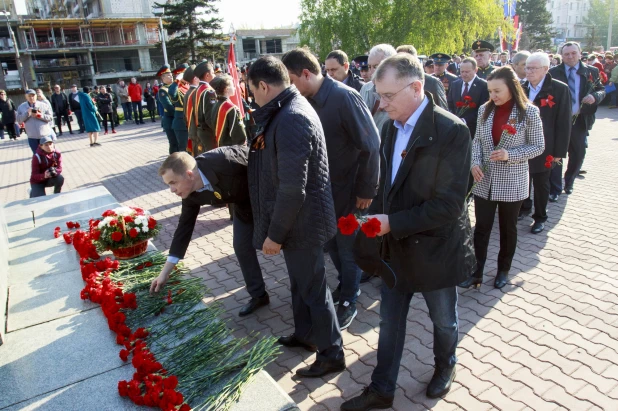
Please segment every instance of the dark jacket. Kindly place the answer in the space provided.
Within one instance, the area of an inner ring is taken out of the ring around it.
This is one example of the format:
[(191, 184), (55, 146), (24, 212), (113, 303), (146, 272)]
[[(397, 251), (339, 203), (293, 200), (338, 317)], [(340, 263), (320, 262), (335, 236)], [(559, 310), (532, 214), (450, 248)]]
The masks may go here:
[(249, 196), (247, 176), (248, 146), (229, 146), (218, 148), (204, 153), (196, 157), (198, 169), (202, 172), (215, 191), (192, 192), (187, 198), (182, 200), (181, 213), (168, 255), (183, 259), (189, 245), (201, 205), (234, 203), (235, 218), (239, 218), (248, 224), (253, 221)]
[(386, 124), (382, 131), (380, 179), (379, 192), (369, 209), (369, 214), (388, 214), (391, 231), (382, 238), (381, 255), (390, 265), (397, 278), (396, 288), (404, 292), (430, 291), (454, 286), (467, 278), (474, 269), (476, 262), (472, 245), (470, 224), (465, 200), (471, 161), (471, 140), (468, 129), (458, 117), (434, 105), (428, 93), (429, 103), (420, 116), (413, 130), (405, 157), (392, 184), (391, 183), (392, 157), (401, 153), (393, 153), (397, 129), (392, 120)]
[(256, 248), (261, 249), (266, 237), (288, 249), (305, 249), (321, 247), (336, 234), (336, 221), (330, 183), (326, 145), (323, 130), (317, 113), (293, 85), (286, 89), (271, 101), (255, 112), (255, 119), (258, 126), (258, 132), (252, 142), (249, 157), (249, 168), (248, 172), (251, 201), (255, 222), (253, 242)]
[(112, 113), (112, 98), (110, 94), (108, 93), (99, 93), (96, 98), (97, 104), (98, 109), (100, 113), (104, 114), (105, 113)]
[(30, 183), (35, 184), (43, 183), (48, 180), (44, 175), (46, 170), (47, 170), (51, 167), (55, 167), (58, 174), (62, 174), (62, 157), (60, 152), (56, 149), (50, 153), (46, 152), (39, 146), (32, 158), (31, 163), (31, 172)]
[(334, 80), (329, 77), (324, 77), (323, 83), (316, 95), (308, 99), (312, 106), (317, 112), (324, 131), (326, 142), (332, 192), (337, 218), (355, 212), (356, 198), (373, 199), (377, 193), (377, 189), (379, 169), (379, 133), (368, 108), (359, 94), (342, 83)]
[(68, 112), (69, 107), (68, 98), (63, 92), (57, 93), (53, 92), (51, 96), (50, 100), (54, 114), (64, 114)]
[[(478, 111), (481, 105), (485, 104), (489, 99), (489, 95), (486, 81), (477, 76), (469, 87), (468, 95), (472, 98), (472, 102), (476, 104), (476, 108), (469, 108), (464, 111), (461, 117), (464, 121), (470, 130), (471, 137), (474, 138), (476, 132), (478, 115)], [(450, 112), (456, 115), (461, 110), (456, 105), (458, 101), (463, 101), (462, 93), (463, 81), (461, 78), (454, 81), (450, 86), (448, 94), (448, 107)]]
[(81, 111), (81, 107), (80, 102), (75, 100), (75, 97), (78, 96), (78, 93), (72, 94), (74, 93), (69, 93), (68, 100), (70, 109), (73, 111)]
[(156, 96), (154, 91), (152, 87), (145, 87), (143, 92), (144, 98), (146, 102), (148, 111), (155, 111), (156, 109)]
[(11, 99), (7, 97), (6, 101), (0, 99), (0, 111), (2, 115), (2, 124), (6, 125), (15, 123), (16, 119), (16, 112), (17, 108)]
[(448, 106), (445, 88), (441, 81), (431, 75), (425, 73), (424, 76), (425, 82), (424, 87), (425, 91), (430, 92), (436, 105), (448, 111)]
[[(601, 82), (599, 76), (599, 71), (596, 67), (590, 66), (580, 62), (576, 72), (580, 77), (579, 103), (581, 107), (581, 101), (586, 95), (591, 94), (595, 99), (595, 104), (584, 104), (581, 108), (579, 117), (582, 117), (587, 130), (591, 130), (595, 120), (595, 115), (598, 105), (602, 102), (606, 95), (604, 87)], [(568, 81), (564, 63), (559, 65), (550, 69), (549, 72), (553, 79), (560, 81), (568, 85)]]
[(365, 83), (364, 82), (359, 76), (355, 74), (350, 70), (348, 70), (348, 73), (345, 85), (354, 89), (358, 92), (360, 92), (360, 90)]
[[(549, 170), (545, 167), (546, 157), (549, 155), (559, 158), (565, 158), (567, 155), (569, 143), (572, 121), (569, 121), (571, 113), (571, 96), (570, 91), (567, 85), (559, 81), (552, 79), (552, 76), (548, 73), (545, 78), (540, 91), (534, 99), (533, 104), (539, 108), (541, 118), (543, 126), (543, 131), (545, 143), (545, 149), (542, 155), (529, 160), (530, 173), (539, 173)], [(522, 86), (527, 96), (529, 96), (530, 90), (528, 81), (525, 81)]]

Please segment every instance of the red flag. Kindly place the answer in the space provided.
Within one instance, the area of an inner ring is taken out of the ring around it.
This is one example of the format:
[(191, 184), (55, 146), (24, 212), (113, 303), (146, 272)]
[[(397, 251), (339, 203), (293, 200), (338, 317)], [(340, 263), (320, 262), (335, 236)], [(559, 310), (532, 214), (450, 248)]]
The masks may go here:
[(242, 92), (239, 83), (239, 79), (238, 72), (236, 67), (236, 63), (234, 49), (235, 35), (232, 35), (230, 39), (230, 45), (228, 57), (228, 67), (230, 74), (233, 78), (235, 90), (235, 95), (230, 98), (233, 103), (239, 108), (241, 115), (244, 119), (244, 108), (242, 102)]

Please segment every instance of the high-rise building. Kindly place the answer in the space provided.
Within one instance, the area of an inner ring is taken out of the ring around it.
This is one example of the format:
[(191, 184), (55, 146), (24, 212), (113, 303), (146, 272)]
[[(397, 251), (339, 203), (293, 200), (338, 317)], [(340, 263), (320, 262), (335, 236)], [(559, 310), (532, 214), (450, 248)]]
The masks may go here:
[(557, 33), (554, 39), (554, 44), (558, 45), (566, 41), (577, 41), (582, 42), (585, 38), (587, 34), (588, 28), (584, 21), (590, 7), (589, 0), (547, 0), (547, 10), (551, 13), (553, 20), (552, 28)]

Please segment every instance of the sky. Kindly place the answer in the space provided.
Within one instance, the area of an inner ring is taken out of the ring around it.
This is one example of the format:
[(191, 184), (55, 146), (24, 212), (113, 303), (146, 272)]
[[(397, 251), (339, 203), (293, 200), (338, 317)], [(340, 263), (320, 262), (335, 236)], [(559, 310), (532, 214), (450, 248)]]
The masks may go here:
[(298, 23), (298, 16), (300, 13), (300, 0), (220, 0), (217, 4), (219, 11), (219, 17), (224, 19), (222, 27), (224, 33), (228, 33), (230, 28), (230, 24), (233, 24), (236, 30), (246, 28), (272, 28), (289, 26), (294, 23)]

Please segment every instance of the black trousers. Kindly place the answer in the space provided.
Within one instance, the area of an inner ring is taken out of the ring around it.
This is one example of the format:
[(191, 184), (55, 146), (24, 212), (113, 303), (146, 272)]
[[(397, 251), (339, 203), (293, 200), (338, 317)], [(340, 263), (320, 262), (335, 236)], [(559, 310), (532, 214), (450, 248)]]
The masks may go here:
[(64, 182), (64, 177), (59, 173), (57, 176), (49, 179), (42, 183), (31, 183), (31, 189), (30, 198), (33, 198), (42, 196), (46, 196), (46, 190), (45, 192), (46, 187), (54, 187), (54, 194), (60, 193)]
[(103, 121), (104, 129), (107, 134), (108, 130), (108, 121), (110, 122), (112, 131), (116, 130), (115, 129), (113, 115), (113, 113), (100, 113), (102, 117)]
[[(588, 132), (586, 128), (585, 123), (582, 116), (579, 116), (572, 128), (569, 142), (567, 171), (564, 174), (564, 188), (572, 188), (576, 177), (577, 177), (585, 159), (587, 145), (586, 140)], [(563, 165), (557, 165), (552, 169), (550, 181), (551, 181), (551, 187), (550, 192), (554, 195), (559, 195), (562, 191), (562, 175)]]
[(289, 274), (291, 287), (293, 313), (295, 326), (295, 336), (302, 341), (315, 344), (318, 348), (317, 359), (323, 361), (333, 361), (342, 359), (344, 355), (342, 345), (342, 339), (331, 295), (326, 282), (323, 246), (310, 249), (284, 249), (283, 253)]
[(512, 261), (517, 245), (517, 224), (519, 212), (523, 201), (511, 202), (507, 202), (486, 200), (474, 195), (476, 223), (474, 234), (474, 243), (475, 253), (479, 269), (482, 271), (487, 258), (487, 251), (496, 211), (498, 207), (500, 238), (500, 249), (497, 263), (498, 271), (510, 271)]
[(547, 221), (547, 207), (550, 191), (550, 181), (551, 169), (540, 173), (530, 173), (530, 192), (534, 186), (534, 201), (529, 197), (523, 201), (521, 208), (522, 211), (531, 211), (534, 203), (534, 214), (532, 216), (535, 222), (543, 222)]
[(56, 125), (58, 129), (58, 134), (61, 135), (62, 133), (62, 119), (64, 119), (70, 132), (72, 132), (71, 124), (69, 119), (68, 112), (65, 111), (64, 113), (56, 113)]
[(254, 228), (253, 222), (244, 222), (240, 216), (236, 213), (233, 220), (233, 247), (239, 263), (246, 286), (247, 290), (251, 297), (256, 298), (262, 297), (265, 293), (265, 285), (257, 256), (256, 250), (252, 243)]

